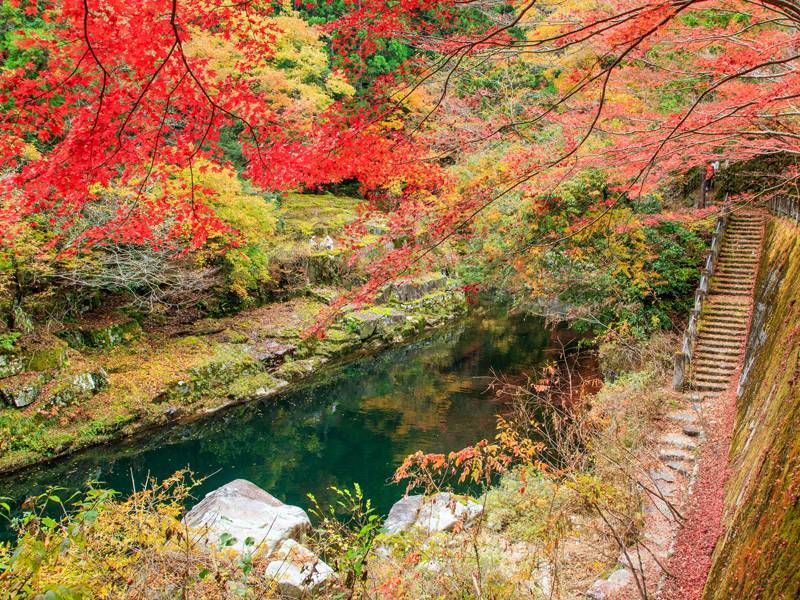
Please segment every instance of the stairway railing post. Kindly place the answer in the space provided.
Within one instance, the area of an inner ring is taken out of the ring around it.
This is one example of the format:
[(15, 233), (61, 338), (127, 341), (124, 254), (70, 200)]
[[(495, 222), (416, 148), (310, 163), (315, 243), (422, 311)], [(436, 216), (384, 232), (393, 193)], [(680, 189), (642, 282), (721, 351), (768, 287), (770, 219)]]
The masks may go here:
[(686, 356), (683, 352), (675, 352), (674, 358), (673, 389), (679, 392), (683, 390), (685, 379), (687, 361)]

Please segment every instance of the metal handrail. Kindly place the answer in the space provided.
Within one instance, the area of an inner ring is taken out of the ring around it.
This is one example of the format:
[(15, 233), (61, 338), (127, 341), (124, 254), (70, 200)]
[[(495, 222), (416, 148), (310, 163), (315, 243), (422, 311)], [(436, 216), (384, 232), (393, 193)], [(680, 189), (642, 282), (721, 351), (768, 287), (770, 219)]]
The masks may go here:
[(730, 206), (726, 203), (716, 220), (709, 252), (706, 258), (696, 293), (694, 303), (679, 351), (674, 354), (674, 367), (673, 386), (675, 390), (680, 391), (684, 388), (687, 373), (691, 364), (697, 333), (697, 329), (704, 302), (709, 292), (711, 279), (715, 271), (718, 260), (723, 238), (730, 218), (731, 211)]

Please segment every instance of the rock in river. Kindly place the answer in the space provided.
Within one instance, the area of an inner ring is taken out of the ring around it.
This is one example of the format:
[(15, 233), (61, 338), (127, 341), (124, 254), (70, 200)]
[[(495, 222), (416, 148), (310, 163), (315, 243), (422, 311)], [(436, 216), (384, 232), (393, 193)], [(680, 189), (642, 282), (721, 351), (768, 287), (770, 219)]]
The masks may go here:
[(403, 498), (393, 505), (384, 524), (385, 529), (390, 533), (397, 533), (415, 528), (431, 533), (453, 530), (457, 525), (464, 527), (469, 525), (483, 512), (483, 507), (472, 500), (449, 493), (438, 493), (431, 496), (414, 495)]

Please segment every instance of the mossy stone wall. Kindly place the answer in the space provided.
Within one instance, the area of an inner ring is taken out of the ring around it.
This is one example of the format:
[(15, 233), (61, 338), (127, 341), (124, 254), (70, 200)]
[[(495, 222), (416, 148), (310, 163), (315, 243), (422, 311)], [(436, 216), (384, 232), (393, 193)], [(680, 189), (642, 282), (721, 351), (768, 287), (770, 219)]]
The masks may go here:
[(739, 390), (736, 423), (731, 450), (731, 473), (726, 492), (725, 533), (718, 542), (704, 593), (704, 600), (757, 599), (800, 599), (800, 228), (787, 220), (772, 218), (768, 225), (766, 244), (762, 254), (756, 300), (742, 383)]

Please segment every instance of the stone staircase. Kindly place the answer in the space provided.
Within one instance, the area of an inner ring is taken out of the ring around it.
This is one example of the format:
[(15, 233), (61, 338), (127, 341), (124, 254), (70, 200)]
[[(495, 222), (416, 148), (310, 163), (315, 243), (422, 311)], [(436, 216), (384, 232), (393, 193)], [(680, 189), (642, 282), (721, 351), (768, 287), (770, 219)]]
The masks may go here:
[(708, 396), (715, 395), (728, 388), (740, 359), (745, 344), (761, 245), (763, 240), (766, 215), (761, 212), (751, 211), (733, 212), (723, 238), (716, 270), (712, 279), (699, 324), (689, 379), (691, 389)]
[(709, 425), (719, 421), (726, 403), (718, 396), (732, 385), (744, 350), (747, 334), (760, 253), (767, 214), (758, 211), (733, 208), (725, 229), (715, 267), (699, 317), (686, 379), (688, 394), (681, 394), (667, 415), (660, 436), (654, 446), (655, 456), (643, 463), (644, 472), (634, 475), (645, 493), (643, 505), (644, 523), (639, 533), (639, 541), (622, 551), (612, 574), (594, 582), (585, 595), (592, 600), (641, 597), (644, 589), (647, 597), (658, 597), (668, 577), (664, 567), (672, 554), (676, 537), (682, 526), (699, 467), (698, 458), (706, 441)]

